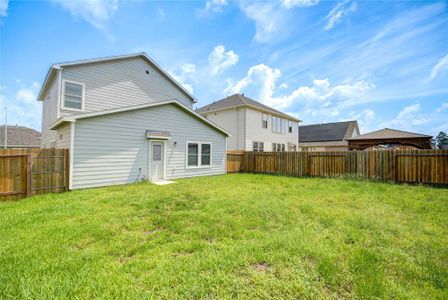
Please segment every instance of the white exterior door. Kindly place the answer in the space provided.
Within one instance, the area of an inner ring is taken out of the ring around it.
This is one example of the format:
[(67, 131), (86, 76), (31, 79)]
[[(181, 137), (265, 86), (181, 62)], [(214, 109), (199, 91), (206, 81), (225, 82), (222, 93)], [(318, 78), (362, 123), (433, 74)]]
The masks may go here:
[(151, 145), (150, 158), (150, 164), (151, 170), (150, 179), (153, 180), (159, 180), (164, 178), (164, 142), (153, 141), (149, 144)]

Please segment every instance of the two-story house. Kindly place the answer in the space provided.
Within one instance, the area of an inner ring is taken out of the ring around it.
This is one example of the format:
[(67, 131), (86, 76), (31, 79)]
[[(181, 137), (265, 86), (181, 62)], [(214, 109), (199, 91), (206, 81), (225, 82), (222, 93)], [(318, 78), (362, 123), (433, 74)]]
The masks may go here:
[(349, 138), (358, 136), (360, 133), (359, 127), (357, 121), (351, 121), (327, 123), (318, 124), (304, 125), (299, 127), (299, 151), (348, 151), (348, 143), (347, 139)]
[(241, 150), (248, 151), (297, 151), (298, 147), (298, 125), (300, 120), (272, 108), (238, 93), (212, 103), (197, 110), (196, 111), (212, 122), (225, 129), (231, 134), (227, 146), (229, 151)]
[(144, 179), (156, 180), (195, 176), (222, 174), (226, 173), (226, 145), (227, 131), (206, 119), (192, 110), (192, 104), (198, 101), (145, 53), (135, 54), (55, 64), (50, 67), (38, 97), (43, 104), (41, 147), (70, 148), (70, 167), (69, 188), (73, 189), (129, 183)]

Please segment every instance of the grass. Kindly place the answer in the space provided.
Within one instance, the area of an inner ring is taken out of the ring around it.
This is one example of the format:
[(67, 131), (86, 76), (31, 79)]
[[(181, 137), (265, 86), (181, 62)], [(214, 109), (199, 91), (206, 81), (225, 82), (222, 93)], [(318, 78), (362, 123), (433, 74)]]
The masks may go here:
[(0, 203), (0, 298), (273, 298), (366, 298), (448, 299), (448, 189), (400, 185), (353, 180), (300, 178), (240, 174), (222, 176), (179, 180), (174, 185), (158, 186), (144, 183), (37, 196), (19, 201)]

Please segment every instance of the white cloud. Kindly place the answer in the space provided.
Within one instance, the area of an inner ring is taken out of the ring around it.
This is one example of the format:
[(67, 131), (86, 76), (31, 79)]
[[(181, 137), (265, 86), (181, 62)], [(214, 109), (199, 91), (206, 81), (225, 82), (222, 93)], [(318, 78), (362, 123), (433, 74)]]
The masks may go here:
[(69, 11), (71, 15), (75, 17), (79, 17), (83, 19), (98, 29), (102, 31), (113, 41), (113, 36), (108, 32), (106, 24), (118, 9), (118, 0), (85, 0), (81, 1), (71, 0), (53, 0), (53, 2), (57, 3), (62, 6), (65, 10)]
[(443, 74), (448, 73), (448, 53), (447, 55), (440, 59), (434, 66), (431, 71), (430, 78), (433, 79)]
[(9, 0), (0, 0), (0, 17), (6, 17), (7, 15)]
[(276, 32), (279, 31), (280, 25), (283, 19), (283, 14), (277, 10), (277, 6), (272, 3), (260, 3), (256, 2), (249, 4), (243, 4), (241, 7), (247, 18), (251, 19), (255, 24), (256, 33), (255, 34), (254, 39), (259, 42), (267, 42), (274, 37)]
[(448, 102), (444, 102), (443, 104), (442, 102), (442, 105), (436, 109), (436, 112), (439, 113), (443, 111), (448, 110)]
[(172, 71), (169, 72), (172, 77), (178, 82), (188, 91), (192, 94), (194, 90), (193, 87), (190, 83), (187, 83), (187, 81), (193, 81), (195, 78), (197, 72), (196, 69), (196, 65), (188, 63), (185, 63), (176, 69)]
[(228, 4), (227, 0), (212, 0), (210, 1), (206, 1), (206, 4), (204, 10), (207, 12), (221, 12), (223, 11), (223, 7), (227, 5)]
[(282, 0), (280, 1), (282, 6), (289, 9), (295, 7), (306, 7), (313, 6), (319, 3), (319, 0)]
[(0, 103), (1, 107), (6, 106), (8, 110), (8, 124), (18, 124), (38, 129), (40, 128), (41, 112), (41, 103), (37, 101), (37, 94), (40, 87), (40, 83), (35, 82), (28, 86), (19, 88), (11, 97), (8, 97), (4, 94), (0, 94)]
[(330, 12), (327, 16), (327, 24), (324, 29), (329, 30), (342, 21), (343, 18), (347, 16), (347, 15), (356, 11), (357, 10), (357, 6), (356, 2), (350, 2), (350, 0), (345, 0), (343, 1), (338, 3)]
[(208, 58), (210, 67), (210, 71), (212, 75), (215, 75), (228, 68), (234, 65), (238, 62), (239, 56), (231, 50), (226, 52), (224, 47), (223, 45), (219, 45), (215, 47), (214, 48), (213, 50), (210, 54)]
[(157, 13), (160, 19), (164, 19), (166, 15), (165, 14), (164, 10), (159, 6), (157, 9)]
[(291, 14), (287, 12), (294, 7), (307, 7), (315, 5), (320, 2), (318, 0), (282, 0), (278, 1), (240, 1), (240, 10), (245, 14), (247, 18), (253, 21), (255, 25), (255, 33), (254, 40), (258, 42), (265, 43), (271, 40), (287, 33), (288, 29), (288, 21), (291, 17)]
[(420, 111), (420, 104), (415, 104), (404, 107), (399, 113), (398, 112), (397, 118), (402, 119), (406, 119), (410, 117), (413, 117), (415, 113)]
[(325, 108), (334, 116), (339, 114), (339, 107), (355, 105), (374, 85), (365, 80), (360, 79), (333, 86), (328, 79), (314, 80), (312, 86), (302, 86), (297, 88), (289, 94), (278, 95), (276, 87), (277, 82), (281, 76), (281, 71), (263, 64), (259, 64), (251, 67), (248, 71), (247, 76), (236, 82), (229, 81), (228, 86), (223, 92), (227, 94), (239, 93), (243, 92), (268, 105), (280, 109), (288, 108), (296, 103), (303, 104), (310, 114), (317, 114), (319, 110)]
[(421, 108), (420, 104), (413, 104), (404, 107), (396, 116), (395, 118), (389, 121), (384, 122), (380, 124), (380, 127), (389, 127), (401, 129), (410, 131), (415, 130), (415, 127), (418, 126), (429, 123), (431, 121), (421, 113)]
[[(360, 112), (352, 112), (348, 114), (348, 119), (357, 121), (360, 128), (361, 133), (363, 133), (375, 130), (377, 125), (376, 112), (370, 109), (365, 109)], [(343, 119), (340, 120), (343, 121)]]

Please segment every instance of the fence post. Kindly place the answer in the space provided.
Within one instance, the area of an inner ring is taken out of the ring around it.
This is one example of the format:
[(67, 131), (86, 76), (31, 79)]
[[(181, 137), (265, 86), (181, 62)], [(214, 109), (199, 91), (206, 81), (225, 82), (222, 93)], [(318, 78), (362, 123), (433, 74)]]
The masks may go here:
[(69, 186), (70, 178), (69, 179), (70, 173), (70, 153), (69, 149), (65, 149), (64, 153), (65, 159), (64, 158), (65, 172), (65, 178), (64, 183), (65, 187), (65, 191), (67, 191), (69, 190)]
[(31, 193), (31, 159), (32, 159), (30, 154), (26, 156), (26, 197), (29, 197)]

